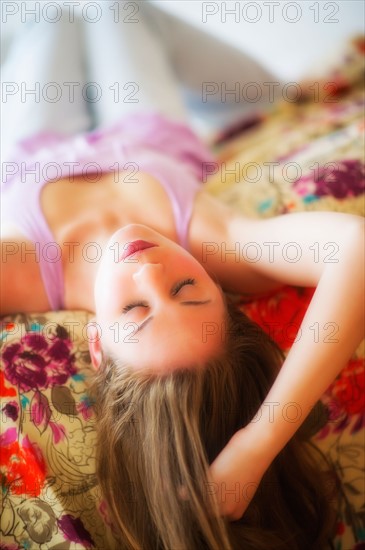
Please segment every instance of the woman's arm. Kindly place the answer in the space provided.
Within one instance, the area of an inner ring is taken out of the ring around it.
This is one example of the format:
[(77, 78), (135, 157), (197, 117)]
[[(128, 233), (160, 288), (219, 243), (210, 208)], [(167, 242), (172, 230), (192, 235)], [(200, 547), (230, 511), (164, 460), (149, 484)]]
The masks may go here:
[[(219, 491), (221, 512), (233, 519), (241, 517), (253, 494), (253, 487), (258, 483), (270, 463), (290, 439), (308, 415), (311, 409), (345, 365), (364, 336), (364, 325), (365, 283), (364, 279), (365, 261), (364, 220), (356, 216), (333, 213), (316, 212), (291, 214), (267, 220), (249, 220), (237, 217), (230, 221), (227, 233), (227, 247), (233, 248), (236, 242), (240, 243), (245, 276), (251, 278), (257, 274), (285, 284), (317, 287), (296, 338), (275, 382), (257, 414), (250, 424), (235, 436), (214, 462), (211, 468), (212, 479), (220, 488), (223, 483), (240, 483), (241, 497), (225, 499)], [(231, 256), (227, 256), (225, 268), (230, 274), (232, 286), (239, 290), (239, 271)], [(256, 262), (252, 261), (255, 249), (262, 254)], [(251, 497), (244, 489), (251, 483)], [(247, 247), (247, 243), (252, 243), (251, 250)], [(243, 257), (246, 250), (249, 258)]]
[(35, 245), (30, 241), (16, 237), (13, 239), (7, 237), (0, 240), (1, 246), (0, 285), (0, 316), (21, 312), (48, 311), (50, 307), (48, 299), (44, 289), (39, 266), (36, 256)]

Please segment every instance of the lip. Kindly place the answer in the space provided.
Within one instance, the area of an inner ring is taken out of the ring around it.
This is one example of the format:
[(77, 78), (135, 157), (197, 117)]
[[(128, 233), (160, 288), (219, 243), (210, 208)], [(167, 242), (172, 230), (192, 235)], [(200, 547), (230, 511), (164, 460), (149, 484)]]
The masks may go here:
[(156, 244), (141, 240), (137, 240), (130, 242), (121, 256), (119, 260), (119, 262), (123, 261), (130, 256), (142, 251), (146, 249), (158, 246)]

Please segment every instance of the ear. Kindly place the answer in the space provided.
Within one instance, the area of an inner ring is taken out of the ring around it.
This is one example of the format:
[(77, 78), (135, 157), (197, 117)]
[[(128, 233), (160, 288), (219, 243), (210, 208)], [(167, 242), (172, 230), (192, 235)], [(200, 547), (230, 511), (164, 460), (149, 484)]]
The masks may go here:
[(101, 363), (102, 359), (101, 333), (100, 325), (93, 320), (87, 324), (86, 328), (89, 350), (92, 364), (95, 369), (98, 369)]

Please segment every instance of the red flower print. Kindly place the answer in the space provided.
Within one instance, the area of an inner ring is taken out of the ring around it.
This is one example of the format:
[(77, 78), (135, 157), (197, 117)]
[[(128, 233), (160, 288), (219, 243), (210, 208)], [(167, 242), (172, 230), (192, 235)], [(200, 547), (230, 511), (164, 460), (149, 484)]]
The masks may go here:
[(265, 297), (244, 305), (243, 308), (246, 314), (274, 339), (281, 349), (288, 350), (296, 339), (300, 337), (299, 329), (304, 316), (314, 292), (313, 288), (299, 288), (287, 286), (270, 297)]
[(302, 176), (293, 184), (293, 188), (301, 195), (311, 194), (318, 197), (329, 196), (333, 196), (338, 199), (344, 199), (347, 197), (355, 197), (364, 193), (365, 187), (365, 169), (364, 165), (360, 160), (354, 159), (344, 159), (344, 160), (326, 164), (320, 167), (317, 174), (311, 172)]
[(365, 408), (365, 376), (364, 363), (363, 359), (355, 359), (349, 361), (346, 367), (342, 371), (340, 376), (334, 383), (332, 390), (332, 394), (337, 400), (345, 411), (350, 415), (359, 414), (363, 412)]
[(39, 495), (44, 484), (46, 473), (46, 466), (44, 458), (40, 450), (37, 445), (30, 442), (28, 436), (24, 437), (21, 444), (18, 442), (16, 428), (9, 428), (0, 438), (1, 449), (0, 460), (0, 467), (3, 485), (8, 488), (12, 494), (35, 497)]
[(67, 331), (58, 325), (55, 334), (46, 337), (41, 334), (32, 332), (26, 334), (16, 343), (5, 345), (3, 353), (3, 361), (5, 365), (4, 373), (7, 380), (24, 392), (32, 390), (41, 389), (64, 384), (68, 378), (76, 373), (75, 360), (74, 354), (71, 353), (72, 343), (68, 336)]
[(15, 397), (17, 394), (16, 389), (11, 387), (6, 387), (5, 382), (4, 372), (0, 370), (0, 396), (3, 397)]

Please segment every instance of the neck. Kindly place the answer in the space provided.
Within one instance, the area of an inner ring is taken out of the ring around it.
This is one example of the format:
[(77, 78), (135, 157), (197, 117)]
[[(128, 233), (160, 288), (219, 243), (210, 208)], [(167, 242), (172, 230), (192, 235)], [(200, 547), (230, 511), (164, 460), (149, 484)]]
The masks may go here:
[(77, 238), (73, 237), (70, 228), (61, 240), (63, 248), (63, 256), (64, 260), (63, 264), (65, 292), (64, 301), (65, 308), (72, 310), (79, 309), (95, 312), (94, 297), (94, 286), (101, 259), (106, 249), (109, 240), (111, 236), (119, 227), (114, 225), (108, 228), (87, 222), (81, 227), (78, 221), (77, 228)]

